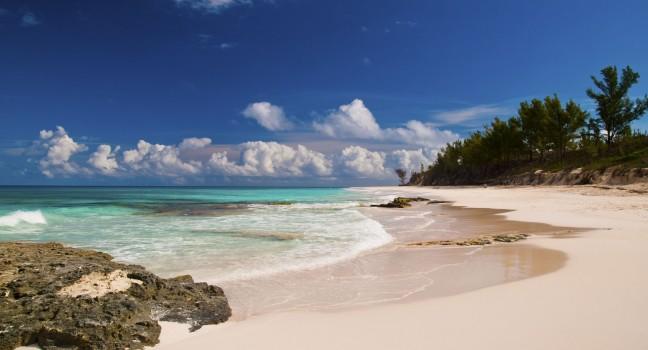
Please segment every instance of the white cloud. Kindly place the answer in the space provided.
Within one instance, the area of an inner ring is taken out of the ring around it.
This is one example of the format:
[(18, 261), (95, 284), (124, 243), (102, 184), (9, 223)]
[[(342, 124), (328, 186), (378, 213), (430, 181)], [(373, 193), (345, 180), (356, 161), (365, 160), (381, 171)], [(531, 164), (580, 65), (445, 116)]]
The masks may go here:
[(186, 175), (195, 175), (200, 173), (202, 168), (202, 162), (193, 160), (183, 160), (180, 156), (180, 150), (178, 147), (171, 145), (151, 144), (141, 139), (137, 145), (136, 149), (127, 150), (123, 152), (123, 160), (125, 165), (132, 171), (141, 175), (172, 177), (180, 177)]
[(437, 129), (431, 123), (425, 123), (415, 120), (408, 121), (403, 127), (382, 129), (376, 121), (372, 113), (364, 104), (362, 100), (356, 99), (349, 104), (340, 106), (338, 109), (330, 114), (320, 122), (314, 122), (313, 126), (315, 130), (330, 137), (341, 138), (346, 138), (369, 139), (380, 141), (386, 141), (435, 148), (439, 148), (446, 144), (459, 138), (458, 135), (450, 131)]
[[(50, 130), (41, 130), (39, 134), (40, 138), (43, 139), (47, 139), (51, 138), (54, 134), (54, 131)], [(61, 128), (61, 129), (63, 128), (59, 127), (57, 128)]]
[(246, 118), (250, 118), (255, 120), (263, 127), (269, 130), (274, 131), (288, 130), (293, 128), (293, 124), (287, 119), (282, 108), (274, 105), (268, 102), (256, 102), (248, 105), (242, 113)]
[(343, 149), (339, 157), (341, 172), (358, 177), (371, 178), (379, 178), (386, 177), (388, 173), (385, 168), (385, 154), (381, 152), (374, 152), (359, 146), (350, 146)]
[(497, 115), (505, 114), (510, 112), (509, 108), (493, 105), (478, 105), (471, 107), (453, 110), (439, 112), (435, 114), (436, 119), (447, 124), (460, 124), (486, 117), (490, 117), (491, 118)]
[(345, 138), (346, 137), (364, 139), (379, 139), (383, 136), (381, 129), (370, 110), (365, 106), (363, 101), (359, 99), (354, 99), (350, 104), (342, 105), (335, 111), (330, 114), (321, 122), (314, 122), (313, 127), (321, 133), (331, 137)]
[(425, 168), (433, 163), (436, 158), (437, 151), (435, 150), (419, 148), (415, 150), (406, 150), (404, 149), (391, 152), (387, 157), (386, 162), (390, 168), (395, 169), (400, 168), (410, 172), (420, 170), (421, 164)]
[(455, 133), (448, 130), (441, 130), (435, 127), (431, 124), (415, 120), (410, 120), (403, 127), (397, 128), (391, 128), (383, 130), (384, 138), (391, 141), (414, 145), (435, 148), (439, 148), (450, 142), (457, 140), (460, 136)]
[[(141, 139), (135, 148), (121, 152), (119, 146), (113, 148), (107, 144), (101, 144), (86, 159), (87, 167), (80, 166), (73, 160), (88, 148), (74, 141), (61, 126), (53, 130), (41, 130), (39, 139), (30, 150), (31, 155), (43, 154), (38, 164), (47, 177), (81, 175), (85, 176), (96, 175), (130, 177), (160, 177), (183, 182), (211, 176), (230, 176), (284, 178), (341, 178), (386, 179), (394, 178), (394, 169), (418, 170), (421, 164), (426, 166), (433, 162), (437, 149), (426, 147), (392, 150), (392, 146), (381, 145), (382, 151), (372, 150), (370, 146), (363, 147), (351, 144), (342, 149), (332, 150), (325, 154), (302, 145), (288, 145), (275, 142), (256, 141), (233, 145), (213, 145), (211, 138), (186, 138), (176, 145), (153, 144)], [(423, 123), (412, 121), (402, 128), (392, 129), (380, 129), (381, 138), (406, 137), (413, 140), (430, 136), (428, 127)]]
[(70, 158), (76, 154), (87, 150), (87, 147), (74, 141), (67, 133), (63, 127), (57, 126), (56, 130), (40, 130), (40, 140), (36, 142), (36, 146), (46, 150), (46, 156), (39, 161), (39, 165), (42, 173), (48, 177), (53, 177), (58, 174), (65, 176), (83, 173), (87, 173), (87, 169), (82, 168)]
[(332, 171), (332, 163), (324, 154), (313, 151), (301, 145), (294, 148), (274, 142), (267, 142), (257, 141), (255, 142), (248, 142), (241, 145), (242, 150), (239, 162), (233, 162), (228, 159), (226, 152), (217, 152), (212, 155), (209, 161), (209, 165), (215, 172), (225, 175), (252, 176), (267, 176), (271, 177), (284, 176), (305, 176), (309, 175), (324, 176), (330, 175)]
[(113, 151), (110, 145), (103, 144), (98, 146), (96, 151), (92, 153), (89, 159), (88, 158), (88, 163), (98, 171), (105, 175), (114, 175), (119, 168), (116, 155), (121, 147), (117, 146), (114, 151)]
[(209, 138), (197, 138), (194, 137), (190, 138), (185, 138), (179, 145), (180, 150), (198, 149), (206, 147), (211, 144), (212, 140)]
[(371, 151), (363, 147), (357, 146), (351, 146), (344, 148), (337, 158), (337, 169), (339, 173), (350, 175), (354, 177), (379, 179), (384, 178), (391, 178), (395, 177), (394, 169), (400, 168), (410, 172), (420, 170), (421, 163), (425, 167), (433, 163), (436, 156), (435, 150), (421, 148), (413, 150), (408, 150), (404, 149), (386, 152)]

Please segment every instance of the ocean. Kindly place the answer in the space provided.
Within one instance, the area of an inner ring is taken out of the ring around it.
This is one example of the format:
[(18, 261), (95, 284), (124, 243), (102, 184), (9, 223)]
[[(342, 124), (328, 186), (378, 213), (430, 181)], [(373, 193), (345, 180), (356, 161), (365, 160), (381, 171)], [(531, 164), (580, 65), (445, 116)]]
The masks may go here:
[(182, 274), (192, 274), (196, 279), (213, 283), (248, 279), (288, 271), (320, 267), (347, 259), (390, 242), (392, 238), (379, 223), (363, 215), (359, 210), (362, 206), (387, 200), (367, 193), (343, 188), (263, 188), (133, 187), (0, 187), (0, 241), (56, 241), (76, 247), (89, 248), (109, 253), (119, 261), (143, 265), (152, 271), (166, 277)]

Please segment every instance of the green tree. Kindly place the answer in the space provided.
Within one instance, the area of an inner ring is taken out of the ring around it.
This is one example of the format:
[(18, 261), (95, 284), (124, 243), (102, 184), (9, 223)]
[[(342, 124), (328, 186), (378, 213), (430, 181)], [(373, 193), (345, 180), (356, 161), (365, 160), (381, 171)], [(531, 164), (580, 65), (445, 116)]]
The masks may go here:
[(405, 179), (407, 174), (405, 170), (400, 168), (398, 168), (394, 170), (399, 179), (401, 184), (404, 185), (405, 183)]
[(485, 130), (483, 142), (488, 153), (491, 158), (496, 160), (500, 163), (509, 163), (517, 157), (523, 146), (523, 144), (518, 120), (514, 118), (504, 121), (496, 117), (489, 127)]
[(633, 101), (628, 97), (628, 93), (631, 87), (638, 82), (639, 77), (639, 73), (635, 72), (628, 66), (624, 68), (620, 80), (616, 66), (609, 66), (602, 69), (601, 74), (604, 80), (599, 80), (592, 75), (591, 79), (600, 92), (596, 92), (592, 89), (587, 89), (587, 95), (594, 100), (597, 105), (596, 109), (599, 117), (597, 120), (601, 129), (605, 130), (606, 136), (605, 141), (608, 146), (612, 145), (615, 141), (618, 135), (629, 127), (631, 122), (638, 119), (645, 113), (648, 108), (648, 95)]
[(526, 101), (522, 102), (518, 110), (518, 116), (520, 123), (520, 132), (524, 143), (527, 149), (529, 157), (529, 161), (533, 161), (533, 156), (535, 152), (539, 152), (543, 156), (546, 142), (544, 140), (547, 116), (547, 112), (542, 101), (538, 99), (533, 99), (530, 103)]
[(591, 117), (587, 119), (585, 127), (581, 130), (581, 134), (580, 138), (581, 148), (583, 149), (592, 155), (600, 156), (602, 153), (602, 143), (601, 130), (599, 124), (596, 119)]
[(546, 137), (552, 143), (554, 150), (558, 155), (559, 159), (563, 160), (568, 146), (577, 135), (577, 131), (583, 127), (588, 114), (586, 111), (582, 110), (580, 106), (571, 100), (563, 107), (557, 95), (546, 97), (544, 103), (547, 114), (547, 120)]

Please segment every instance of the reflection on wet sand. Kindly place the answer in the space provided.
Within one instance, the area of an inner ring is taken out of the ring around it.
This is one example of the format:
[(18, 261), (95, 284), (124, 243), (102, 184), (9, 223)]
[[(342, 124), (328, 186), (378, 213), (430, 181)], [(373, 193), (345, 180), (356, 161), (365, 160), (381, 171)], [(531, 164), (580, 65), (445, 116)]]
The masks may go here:
[(423, 204), (404, 209), (365, 208), (362, 212), (382, 223), (386, 230), (396, 238), (394, 243), (351, 260), (317, 269), (279, 274), (258, 279), (226, 282), (223, 286), (233, 307), (235, 319), (240, 319), (267, 312), (301, 309), (329, 311), (359, 307), (387, 302), (407, 302), (423, 298), (446, 296), (548, 273), (558, 269), (566, 262), (567, 256), (562, 252), (541, 248), (525, 243), (509, 243), (473, 247), (404, 247), (404, 243), (432, 239), (468, 237), (492, 233), (512, 233), (549, 234), (574, 231), (573, 229), (549, 225), (505, 220), (500, 210), (459, 208), (448, 205), (427, 205)]

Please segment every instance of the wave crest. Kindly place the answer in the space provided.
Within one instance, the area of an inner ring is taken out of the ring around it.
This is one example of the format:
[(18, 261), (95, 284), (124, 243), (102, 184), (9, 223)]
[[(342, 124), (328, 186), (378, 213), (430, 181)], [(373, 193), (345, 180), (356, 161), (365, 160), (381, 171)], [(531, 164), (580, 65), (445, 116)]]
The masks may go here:
[(25, 211), (19, 210), (0, 217), (0, 226), (7, 226), (14, 227), (22, 223), (33, 224), (47, 224), (47, 221), (40, 210), (30, 211)]

